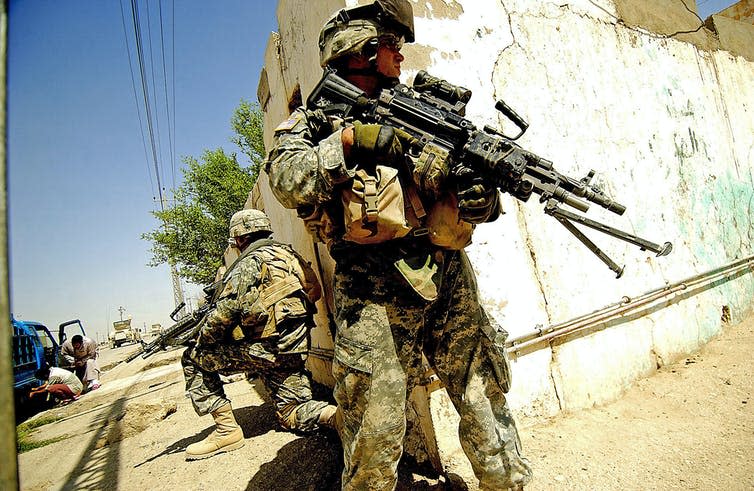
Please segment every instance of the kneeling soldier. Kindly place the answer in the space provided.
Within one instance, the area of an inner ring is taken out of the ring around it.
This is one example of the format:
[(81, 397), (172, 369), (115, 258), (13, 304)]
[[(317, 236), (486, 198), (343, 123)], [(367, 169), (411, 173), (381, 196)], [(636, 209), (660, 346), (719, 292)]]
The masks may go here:
[(259, 377), (272, 398), (279, 423), (287, 429), (305, 432), (315, 431), (321, 425), (334, 427), (336, 407), (325, 402), (312, 399), (311, 380), (304, 366), (310, 343), (309, 331), (313, 326), (314, 303), (321, 296), (321, 288), (310, 265), (289, 246), (272, 240), (271, 221), (262, 211), (247, 209), (234, 214), (230, 222), (230, 236), (242, 255), (228, 268), (214, 297), (214, 306), (207, 314), (196, 344), (185, 351), (182, 360), (186, 389), (198, 415), (211, 413), (217, 427), (205, 440), (189, 445), (186, 450), (186, 460), (207, 458), (215, 454), (240, 448), (244, 445), (243, 433), (234, 418), (230, 402), (225, 396), (220, 375), (243, 372)]

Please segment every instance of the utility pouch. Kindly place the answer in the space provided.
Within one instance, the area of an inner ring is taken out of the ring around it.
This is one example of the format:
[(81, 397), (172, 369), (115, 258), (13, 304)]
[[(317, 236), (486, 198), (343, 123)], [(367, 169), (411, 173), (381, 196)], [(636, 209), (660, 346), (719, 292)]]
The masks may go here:
[(341, 197), (344, 212), (345, 240), (361, 244), (375, 244), (402, 237), (410, 233), (411, 227), (407, 222), (402, 188), (398, 176), (398, 170), (390, 167), (377, 165), (373, 176), (362, 169), (358, 170), (354, 176), (351, 188), (343, 190)]
[(460, 250), (471, 244), (471, 239), (474, 228), (474, 225), (460, 219), (459, 213), (458, 202), (455, 193), (445, 192), (442, 196), (430, 209), (425, 220), (425, 226), (429, 232), (428, 236), (431, 243), (441, 248), (452, 250)]
[(323, 243), (329, 248), (336, 237), (336, 228), (335, 223), (330, 213), (322, 206), (318, 206), (313, 208), (303, 209), (298, 210), (298, 215), (303, 221), (305, 227), (315, 241)]
[(447, 179), (450, 172), (450, 159), (448, 151), (429, 141), (422, 149), (422, 151), (418, 157), (411, 157), (413, 164), (413, 170), (412, 174), (414, 182), (418, 188), (422, 195), (434, 200), (438, 198), (445, 188)]
[(436, 299), (441, 285), (443, 254), (428, 254), (399, 259), (394, 264), (401, 275), (418, 295), (426, 301), (432, 301)]
[(511, 370), (507, 355), (505, 352), (505, 341), (508, 337), (508, 333), (498, 325), (498, 323), (484, 314), (485, 318), (480, 327), (483, 332), (482, 345), (488, 356), (493, 369), (495, 379), (503, 393), (507, 393), (511, 387), (512, 377)]

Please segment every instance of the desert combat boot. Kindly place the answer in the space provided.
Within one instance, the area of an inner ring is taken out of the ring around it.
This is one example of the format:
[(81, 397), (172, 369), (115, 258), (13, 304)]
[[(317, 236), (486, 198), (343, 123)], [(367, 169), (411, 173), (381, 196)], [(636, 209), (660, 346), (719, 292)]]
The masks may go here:
[(231, 451), (243, 447), (244, 443), (243, 433), (234, 418), (231, 405), (227, 404), (211, 413), (216, 423), (216, 429), (206, 438), (199, 442), (191, 444), (187, 447), (185, 456), (186, 460), (194, 460), (207, 458), (219, 453)]

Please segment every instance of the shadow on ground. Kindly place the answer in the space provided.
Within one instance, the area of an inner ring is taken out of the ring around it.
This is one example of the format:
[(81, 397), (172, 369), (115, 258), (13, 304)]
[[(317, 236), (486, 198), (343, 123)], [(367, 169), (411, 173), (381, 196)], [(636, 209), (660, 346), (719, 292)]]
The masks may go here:
[[(325, 430), (316, 434), (302, 437), (283, 446), (272, 461), (262, 465), (246, 487), (247, 491), (262, 491), (295, 489), (325, 491), (335, 491), (341, 489), (341, 474), (343, 466), (342, 449), (339, 438), (334, 431)], [(397, 491), (436, 491), (456, 489), (446, 485), (444, 480), (428, 465), (417, 464), (411, 457), (404, 456), (399, 465)]]
[(338, 436), (333, 432), (328, 431), (300, 438), (283, 446), (272, 461), (262, 465), (247, 486), (247, 490), (262, 491), (289, 489), (306, 489), (327, 491), (340, 489), (340, 475), (342, 467), (342, 451)]

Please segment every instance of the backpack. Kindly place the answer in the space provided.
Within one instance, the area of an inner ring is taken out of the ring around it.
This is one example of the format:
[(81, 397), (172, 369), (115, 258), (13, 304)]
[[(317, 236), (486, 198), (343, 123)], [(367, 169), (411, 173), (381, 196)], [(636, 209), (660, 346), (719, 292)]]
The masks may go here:
[[(254, 327), (255, 338), (265, 338), (278, 334), (276, 326), (281, 322), (290, 318), (304, 318), (316, 312), (315, 302), (321, 298), (321, 286), (311, 264), (290, 247), (281, 243), (273, 242), (254, 249), (253, 258), (260, 263), (260, 281), (253, 294), (244, 294), (240, 299), (244, 313), (242, 321), (243, 326)], [(234, 338), (238, 339), (238, 335), (234, 334)]]

